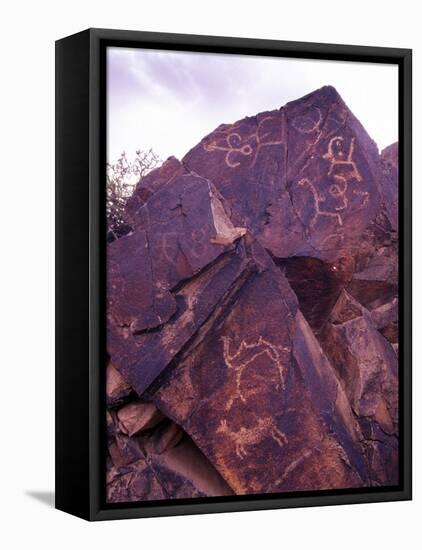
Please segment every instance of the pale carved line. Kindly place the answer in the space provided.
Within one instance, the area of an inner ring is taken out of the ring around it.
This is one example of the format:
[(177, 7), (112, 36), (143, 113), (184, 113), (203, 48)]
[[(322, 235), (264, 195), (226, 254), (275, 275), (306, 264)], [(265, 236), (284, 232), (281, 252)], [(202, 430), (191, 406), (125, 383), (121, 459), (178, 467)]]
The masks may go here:
[(353, 167), (353, 171), (347, 179), (356, 178), (357, 182), (362, 182), (362, 177), (359, 171), (353, 158), (355, 139), (355, 137), (352, 137), (350, 142), (348, 154), (346, 159), (344, 159), (344, 153), (341, 149), (337, 154), (340, 158), (336, 158), (336, 153), (333, 152), (333, 147), (334, 143), (339, 142), (344, 142), (344, 136), (334, 136), (330, 141), (328, 145), (327, 153), (323, 154), (323, 159), (326, 159), (330, 161), (330, 167), (327, 175), (331, 175), (333, 170), (335, 166), (340, 165), (347, 165)]
[(161, 245), (159, 251), (160, 255), (166, 259), (170, 264), (174, 264), (174, 257), (167, 252), (169, 251), (174, 254), (174, 247), (169, 244), (170, 237), (175, 237), (177, 243), (178, 239), (178, 234), (174, 232), (170, 232), (168, 233), (164, 233), (161, 238)]
[(370, 195), (370, 193), (366, 191), (360, 191), (354, 190), (353, 193), (358, 196), (362, 196), (363, 198), (362, 205), (360, 206), (364, 207), (368, 203)]
[[(256, 146), (254, 158), (252, 162), (252, 166), (255, 164), (260, 148), (264, 146), (278, 145), (284, 142), (282, 140), (266, 142), (260, 141), (264, 139), (272, 132), (267, 132), (261, 135), (259, 133), (263, 123), (269, 120), (275, 120), (277, 117), (266, 117), (261, 120), (258, 123), (256, 131), (244, 138), (237, 132), (230, 132), (226, 137), (226, 145), (218, 145), (215, 140), (208, 144), (203, 144), (204, 150), (208, 152), (221, 151), (225, 152), (225, 162), (228, 167), (233, 168), (237, 168), (241, 163), (232, 159), (232, 155), (237, 153), (246, 157), (252, 155), (254, 152), (254, 148), (248, 143), (240, 146), (241, 143), (252, 139), (256, 139)], [(238, 144), (233, 143), (233, 138), (237, 140)], [(232, 129), (235, 128), (233, 125)]]
[[(258, 357), (266, 353), (275, 366), (277, 370), (280, 380), (279, 386), (284, 390), (285, 388), (285, 368), (282, 363), (280, 351), (288, 352), (290, 348), (284, 347), (277, 349), (276, 346), (260, 336), (257, 342), (249, 344), (243, 341), (235, 353), (230, 353), (230, 340), (226, 337), (222, 337), (223, 343), (223, 354), (226, 365), (236, 373), (236, 396), (231, 399), (228, 404), (228, 409), (230, 409), (237, 395), (245, 404), (246, 400), (241, 390), (241, 378), (244, 369)], [(239, 361), (237, 365), (235, 363), (244, 350), (261, 348), (244, 362)]]
[[(339, 226), (343, 227), (343, 217), (339, 212), (346, 210), (349, 205), (349, 201), (347, 197), (348, 186), (351, 179), (355, 179), (359, 182), (362, 182), (362, 177), (353, 158), (355, 142), (355, 137), (351, 138), (348, 152), (346, 158), (344, 158), (344, 152), (341, 150), (336, 153), (332, 150), (335, 143), (340, 143), (344, 141), (343, 136), (334, 136), (329, 142), (327, 151), (322, 158), (331, 161), (327, 176), (332, 176), (337, 181), (331, 185), (328, 190), (329, 194), (334, 198), (342, 201), (342, 203), (334, 207), (335, 213), (321, 208), (321, 204), (327, 201), (327, 197), (319, 194), (314, 185), (308, 178), (302, 178), (297, 184), (301, 186), (307, 186), (311, 191), (313, 198), (315, 211), (311, 221), (311, 227), (314, 227), (320, 216), (326, 216), (335, 218)], [(349, 173), (342, 174), (333, 174), (334, 166), (351, 166), (353, 170)], [(367, 191), (360, 191), (354, 190), (353, 193), (364, 197), (362, 206), (366, 205), (371, 194)], [(336, 236), (343, 237), (337, 233), (336, 235), (328, 236), (326, 240), (330, 239)]]
[[(265, 354), (269, 357), (276, 370), (279, 377), (279, 382), (275, 387), (285, 389), (285, 368), (282, 363), (282, 352), (290, 352), (288, 347), (277, 346), (260, 336), (256, 342), (250, 343), (243, 341), (235, 352), (230, 352), (230, 341), (228, 337), (223, 337), (223, 352), (225, 363), (229, 369), (235, 371), (235, 386), (234, 396), (227, 402), (226, 409), (228, 412), (232, 407), (235, 399), (239, 398), (242, 402), (246, 403), (247, 399), (242, 391), (241, 384), (241, 378), (244, 369), (258, 357)], [(233, 430), (229, 427), (226, 420), (222, 419), (216, 433), (222, 433), (228, 436), (234, 441), (236, 455), (241, 459), (245, 458), (248, 452), (245, 447), (258, 443), (266, 437), (272, 437), (280, 447), (287, 443), (287, 438), (285, 434), (279, 430), (273, 417), (269, 416), (259, 417), (255, 415), (256, 423), (254, 427), (247, 427), (243, 426), (239, 429)], [(241, 361), (241, 354), (248, 350), (253, 350), (258, 348), (258, 351), (252, 355), (248, 360)]]
[(281, 484), (289, 475), (293, 471), (315, 453), (315, 451), (319, 451), (319, 447), (315, 446), (314, 448), (303, 451), (301, 455), (288, 464), (285, 468), (283, 474), (280, 478), (276, 480), (275, 485)]
[(299, 186), (308, 186), (312, 194), (314, 202), (314, 208), (315, 212), (310, 223), (312, 229), (320, 216), (324, 216), (331, 217), (335, 218), (340, 226), (343, 226), (343, 220), (341, 215), (337, 212), (330, 212), (325, 210), (321, 210), (320, 204), (326, 201), (326, 199), (324, 196), (320, 197), (318, 193), (312, 182), (307, 178), (302, 178), (298, 183)]
[(307, 134), (313, 132), (319, 128), (322, 121), (322, 115), (321, 111), (318, 107), (314, 107), (318, 113), (318, 119), (311, 128), (307, 129), (302, 129), (296, 126), (296, 120), (301, 117), (303, 118), (307, 116), (305, 115), (298, 115), (293, 119), (292, 124), (293, 126), (298, 132)]
[(236, 147), (232, 142), (232, 138), (235, 137), (240, 142), (242, 141), (242, 137), (236, 131), (227, 135), (226, 140), (227, 147), (216, 145), (218, 144), (214, 141), (209, 144), (204, 144), (204, 148), (206, 152), (222, 151), (226, 151), (225, 160), (226, 164), (231, 168), (235, 168), (240, 165), (240, 162), (233, 162), (231, 159), (231, 154), (235, 153), (239, 153), (245, 156), (248, 156), (252, 154), (253, 150), (252, 146), (248, 144), (244, 145), (240, 147)]
[(243, 426), (235, 431), (230, 428), (226, 420), (222, 419), (216, 433), (221, 433), (230, 437), (234, 441), (236, 455), (241, 459), (244, 459), (248, 453), (246, 447), (250, 445), (254, 445), (260, 442), (266, 437), (272, 437), (277, 443), (281, 447), (288, 443), (288, 440), (285, 434), (279, 430), (273, 418), (268, 416), (263, 418), (257, 417), (257, 422), (255, 426), (251, 428), (246, 428)]

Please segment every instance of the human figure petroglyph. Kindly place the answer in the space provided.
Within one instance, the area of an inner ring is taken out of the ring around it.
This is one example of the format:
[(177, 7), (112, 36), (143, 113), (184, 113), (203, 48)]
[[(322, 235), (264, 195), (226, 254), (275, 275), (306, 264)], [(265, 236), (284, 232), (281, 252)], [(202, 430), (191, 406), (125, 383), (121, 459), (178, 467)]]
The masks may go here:
[[(349, 206), (348, 188), (352, 180), (361, 183), (363, 179), (359, 171), (353, 158), (354, 151), (355, 137), (351, 138), (349, 148), (346, 155), (342, 147), (344, 140), (343, 136), (334, 136), (329, 142), (327, 151), (322, 158), (330, 161), (330, 166), (327, 175), (332, 177), (334, 181), (328, 188), (328, 194), (338, 203), (330, 209), (325, 208), (323, 204), (328, 202), (328, 197), (318, 192), (312, 181), (308, 178), (302, 178), (298, 183), (299, 186), (307, 186), (312, 193), (315, 211), (310, 224), (313, 228), (320, 216), (333, 217), (341, 228), (343, 225), (343, 218), (342, 214)], [(362, 207), (366, 205), (371, 194), (367, 191), (353, 190), (353, 195), (363, 196)], [(338, 173), (334, 172), (336, 167), (345, 168), (350, 168)]]
[[(350, 166), (353, 170), (348, 173), (347, 180), (354, 178), (359, 182), (362, 182), (362, 177), (353, 158), (355, 139), (355, 137), (352, 137), (350, 143), (348, 152), (345, 159), (345, 154), (342, 148), (342, 144), (344, 141), (344, 136), (334, 136), (329, 142), (327, 151), (322, 158), (330, 161), (330, 167), (328, 172), (328, 176), (332, 175), (333, 171), (336, 166)], [(336, 175), (333, 177), (340, 177), (345, 178), (345, 175), (341, 176)], [(337, 151), (333, 149), (337, 147)]]
[(224, 361), (229, 369), (234, 371), (235, 375), (235, 390), (232, 396), (227, 403), (226, 410), (230, 410), (235, 400), (238, 398), (244, 403), (248, 402), (244, 390), (242, 390), (242, 376), (244, 369), (258, 357), (265, 355), (270, 359), (272, 367), (275, 369), (278, 380), (274, 389), (285, 389), (285, 368), (282, 355), (290, 351), (288, 347), (280, 347), (273, 344), (260, 336), (256, 342), (250, 343), (243, 341), (235, 352), (231, 352), (231, 344), (229, 338), (222, 336)]
[[(341, 175), (334, 176), (338, 183), (331, 184), (328, 191), (333, 198), (343, 201), (339, 204), (333, 208), (337, 211), (345, 210), (348, 206), (348, 199), (346, 193), (347, 193), (348, 185), (347, 179)], [(326, 201), (325, 197), (321, 200)]]
[[(237, 131), (230, 131), (225, 137), (225, 145), (218, 145), (215, 139), (211, 143), (203, 144), (204, 150), (208, 152), (221, 151), (225, 152), (225, 164), (231, 168), (237, 168), (241, 163), (232, 156), (238, 154), (248, 157), (254, 153), (254, 157), (252, 163), (252, 167), (256, 160), (260, 148), (264, 146), (283, 144), (282, 139), (278, 140), (265, 142), (262, 141), (271, 134), (271, 130), (261, 134), (262, 126), (269, 121), (276, 120), (276, 117), (269, 116), (260, 120), (257, 125), (256, 131), (243, 138)], [(256, 144), (255, 149), (249, 142), (254, 140)], [(231, 126), (230, 130), (238, 129), (238, 126)]]
[(248, 453), (246, 446), (255, 445), (267, 437), (272, 437), (277, 443), (281, 447), (288, 443), (288, 440), (285, 434), (279, 430), (273, 417), (267, 416), (262, 418), (256, 416), (256, 424), (252, 427), (248, 428), (243, 426), (239, 429), (233, 430), (229, 427), (228, 422), (224, 419), (220, 421), (220, 425), (217, 429), (217, 433), (221, 433), (227, 435), (233, 442), (235, 446), (235, 452), (240, 459), (244, 459)]

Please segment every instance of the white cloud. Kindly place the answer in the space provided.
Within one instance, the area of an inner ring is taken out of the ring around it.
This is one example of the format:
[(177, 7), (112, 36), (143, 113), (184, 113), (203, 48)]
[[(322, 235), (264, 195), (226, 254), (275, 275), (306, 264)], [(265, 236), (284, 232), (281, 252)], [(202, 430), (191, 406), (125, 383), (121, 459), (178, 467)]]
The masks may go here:
[(298, 98), (324, 85), (333, 85), (381, 149), (398, 139), (398, 68), (394, 65), (257, 57), (115, 48), (110, 48), (108, 52), (108, 158), (113, 161), (124, 149), (130, 157), (137, 148), (146, 149), (150, 147), (164, 159), (171, 155), (180, 158), (204, 136), (220, 124), (233, 122), (248, 115), (281, 107), (287, 102)]

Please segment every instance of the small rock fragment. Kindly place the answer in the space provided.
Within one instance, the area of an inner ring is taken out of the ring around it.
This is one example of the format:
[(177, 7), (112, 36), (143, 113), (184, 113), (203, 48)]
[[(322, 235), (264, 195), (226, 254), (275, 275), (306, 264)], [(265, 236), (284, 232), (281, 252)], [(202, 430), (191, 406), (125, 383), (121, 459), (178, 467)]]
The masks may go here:
[(107, 364), (106, 377), (106, 388), (107, 406), (112, 407), (117, 405), (121, 403), (125, 398), (131, 394), (132, 390), (130, 385), (126, 382), (122, 376), (113, 365), (112, 363)]
[(129, 404), (121, 408), (117, 413), (118, 418), (121, 431), (129, 436), (132, 436), (141, 431), (151, 428), (161, 422), (165, 417), (157, 408), (154, 404), (137, 401)]

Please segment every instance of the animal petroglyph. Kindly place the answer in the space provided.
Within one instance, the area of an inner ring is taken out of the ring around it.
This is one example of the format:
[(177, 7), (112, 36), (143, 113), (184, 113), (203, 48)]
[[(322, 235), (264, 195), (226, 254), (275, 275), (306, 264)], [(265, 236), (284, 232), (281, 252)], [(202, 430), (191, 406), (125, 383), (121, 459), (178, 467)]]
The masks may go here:
[[(274, 377), (265, 380), (265, 384), (274, 384), (275, 389), (285, 389), (285, 358), (282, 357), (291, 351), (288, 347), (277, 346), (261, 336), (254, 342), (249, 343), (244, 341), (234, 350), (229, 338), (222, 336), (224, 361), (230, 372), (234, 374), (235, 387), (226, 405), (226, 412), (231, 409), (235, 400), (239, 399), (245, 404), (248, 399), (250, 390), (246, 387), (242, 387), (242, 375), (246, 367), (252, 364), (258, 357), (267, 357), (270, 361), (270, 368), (274, 370)], [(273, 438), (280, 447), (287, 443), (287, 436), (278, 429), (275, 419), (267, 413), (261, 411), (261, 416), (253, 415), (254, 422), (248, 426), (232, 429), (225, 419), (221, 420), (217, 432), (228, 436), (234, 443), (236, 455), (241, 459), (245, 458), (248, 452), (246, 446), (255, 445), (267, 437)]]
[(235, 390), (232, 397), (227, 402), (226, 410), (230, 410), (235, 400), (238, 398), (245, 404), (247, 400), (246, 391), (242, 386), (242, 376), (244, 369), (259, 357), (266, 355), (270, 360), (272, 366), (275, 370), (276, 380), (276, 389), (285, 389), (285, 368), (282, 355), (290, 351), (288, 347), (279, 347), (266, 340), (261, 335), (255, 343), (248, 343), (244, 340), (235, 352), (231, 352), (231, 347), (230, 340), (226, 337), (222, 337), (224, 359), (228, 368), (235, 373)]
[(286, 435), (278, 429), (274, 418), (268, 416), (263, 418), (256, 417), (257, 421), (253, 427), (247, 428), (243, 426), (239, 429), (233, 431), (229, 426), (226, 420), (222, 419), (216, 433), (221, 433), (226, 435), (234, 442), (236, 455), (241, 459), (244, 459), (248, 453), (246, 446), (255, 445), (267, 437), (272, 437), (280, 447), (288, 443)]
[[(236, 155), (241, 155), (247, 158), (253, 154), (252, 167), (256, 161), (260, 148), (264, 146), (283, 144), (282, 139), (273, 141), (262, 141), (272, 133), (269, 131), (261, 133), (263, 126), (269, 121), (275, 120), (275, 117), (265, 117), (258, 122), (256, 131), (243, 138), (238, 132), (232, 131), (225, 136), (225, 144), (219, 145), (215, 139), (211, 143), (203, 144), (204, 150), (208, 152), (221, 151), (225, 152), (225, 162), (228, 167), (233, 168), (237, 168), (241, 164), (239, 160), (236, 160)], [(255, 148), (248, 142), (255, 142)], [(231, 129), (235, 129), (238, 126), (232, 126)]]

